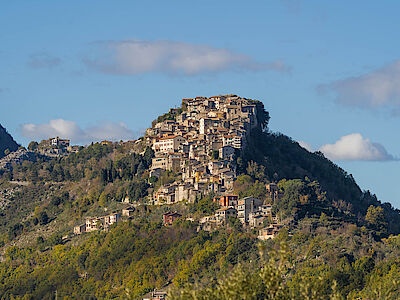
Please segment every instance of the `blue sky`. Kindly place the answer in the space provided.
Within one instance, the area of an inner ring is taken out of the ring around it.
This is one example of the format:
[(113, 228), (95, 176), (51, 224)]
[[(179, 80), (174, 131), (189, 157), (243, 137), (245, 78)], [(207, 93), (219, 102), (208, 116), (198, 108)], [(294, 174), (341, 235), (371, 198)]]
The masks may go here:
[(76, 144), (104, 138), (125, 139), (136, 137), (159, 115), (180, 103), (183, 98), (231, 93), (263, 101), (271, 116), (270, 128), (288, 135), (313, 150), (320, 150), (354, 176), (362, 189), (369, 189), (383, 201), (400, 208), (400, 193), (396, 186), (399, 176), (400, 139), (396, 129), (400, 128), (400, 58), (398, 32), (400, 3), (396, 1), (303, 1), (299, 0), (263, 1), (196, 1), (95, 1), (3, 1), (0, 12), (0, 121), (21, 145), (55, 134), (71, 138)]

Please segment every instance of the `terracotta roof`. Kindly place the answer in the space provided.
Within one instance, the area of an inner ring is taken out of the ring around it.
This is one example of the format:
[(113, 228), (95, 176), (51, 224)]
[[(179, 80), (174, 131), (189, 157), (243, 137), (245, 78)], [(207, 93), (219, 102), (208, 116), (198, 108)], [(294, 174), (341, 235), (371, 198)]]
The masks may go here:
[(168, 212), (163, 214), (165, 216), (180, 216), (182, 215), (176, 212)]
[(232, 207), (223, 207), (225, 208), (221, 208), (216, 211), (225, 211), (229, 209), (235, 209)]
[(171, 135), (173, 136), (168, 136), (160, 138), (159, 139), (159, 140), (163, 140), (172, 139), (176, 137), (180, 137), (177, 135)]

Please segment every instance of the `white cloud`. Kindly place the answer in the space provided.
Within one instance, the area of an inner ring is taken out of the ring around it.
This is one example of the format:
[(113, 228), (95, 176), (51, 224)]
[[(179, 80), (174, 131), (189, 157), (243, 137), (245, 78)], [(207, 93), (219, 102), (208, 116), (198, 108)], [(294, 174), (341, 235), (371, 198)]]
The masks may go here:
[(21, 131), (24, 136), (33, 140), (41, 140), (57, 136), (70, 139), (74, 143), (87, 143), (104, 140), (104, 139), (111, 140), (128, 140), (133, 139), (135, 135), (133, 131), (128, 128), (124, 123), (116, 123), (108, 121), (85, 129), (80, 128), (75, 122), (61, 119), (56, 119), (54, 120), (50, 120), (49, 123), (41, 124), (25, 124), (21, 126)]
[(311, 145), (304, 141), (298, 141), (298, 144), (303, 148), (309, 151), (309, 152), (313, 152)]
[(321, 85), (319, 90), (331, 92), (335, 95), (337, 103), (338, 102), (345, 105), (369, 108), (375, 108), (384, 107), (394, 111), (398, 110), (400, 107), (400, 60), (397, 60), (385, 66), (371, 72), (356, 77), (352, 77), (336, 81), (327, 85)]
[(385, 148), (379, 143), (371, 142), (368, 138), (364, 138), (361, 134), (357, 133), (353, 133), (342, 137), (337, 141), (333, 144), (326, 144), (320, 147), (320, 151), (324, 153), (325, 156), (332, 160), (353, 160), (376, 161), (395, 160), (395, 158), (387, 152)]
[(30, 55), (28, 63), (27, 62), (28, 66), (34, 69), (48, 68), (52, 68), (57, 66), (61, 64), (61, 59), (59, 58), (46, 53), (37, 53), (35, 54)]
[(135, 135), (133, 131), (128, 128), (126, 124), (122, 123), (116, 123), (108, 121), (104, 123), (97, 126), (90, 127), (85, 131), (89, 137), (93, 140), (105, 140), (103, 139), (112, 140), (128, 140), (133, 139)]
[(171, 41), (158, 41), (128, 40), (127, 41), (101, 42), (96, 44), (105, 48), (95, 49), (96, 56), (82, 60), (86, 65), (94, 70), (106, 73), (125, 75), (132, 75), (150, 72), (159, 72), (164, 73), (192, 75), (209, 72), (220, 72), (230, 70), (248, 70), (252, 71), (271, 70), (282, 72), (287, 72), (291, 69), (281, 61), (277, 60), (272, 62), (258, 62), (249, 56), (243, 54), (235, 53), (227, 49), (221, 48), (216, 48), (206, 45), (199, 45), (181, 42)]

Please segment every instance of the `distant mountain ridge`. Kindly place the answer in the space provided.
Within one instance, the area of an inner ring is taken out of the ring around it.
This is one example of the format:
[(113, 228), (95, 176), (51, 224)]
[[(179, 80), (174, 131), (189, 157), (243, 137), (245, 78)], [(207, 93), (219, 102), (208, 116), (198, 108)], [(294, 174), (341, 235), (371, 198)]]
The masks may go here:
[(5, 155), (4, 151), (7, 149), (11, 152), (16, 151), (19, 147), (20, 146), (7, 131), (0, 123), (0, 158), (4, 157)]

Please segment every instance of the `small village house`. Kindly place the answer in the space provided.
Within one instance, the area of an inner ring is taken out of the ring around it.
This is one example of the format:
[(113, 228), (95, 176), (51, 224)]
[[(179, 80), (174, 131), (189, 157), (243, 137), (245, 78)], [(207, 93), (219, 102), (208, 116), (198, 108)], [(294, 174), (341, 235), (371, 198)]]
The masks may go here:
[(216, 211), (216, 215), (215, 215), (218, 222), (223, 223), (221, 222), (226, 222), (229, 218), (230, 217), (236, 217), (237, 213), (236, 209), (235, 209), (232, 207), (223, 207), (225, 208), (221, 208)]
[(165, 226), (172, 225), (174, 221), (181, 217), (182, 217), (182, 215), (176, 212), (168, 212), (163, 214), (163, 225)]
[(275, 238), (278, 233), (283, 226), (282, 224), (273, 224), (265, 228), (259, 230), (259, 232), (258, 239), (262, 240), (266, 240)]
[(163, 300), (167, 299), (167, 292), (163, 290), (157, 290), (155, 289), (154, 291), (150, 292), (144, 296), (143, 296), (142, 300)]
[(236, 205), (238, 200), (238, 196), (237, 195), (233, 195), (229, 194), (228, 195), (224, 195), (220, 196), (214, 198), (213, 201), (218, 203), (221, 207), (231, 206), (235, 206)]
[(238, 200), (238, 203), (236, 208), (238, 213), (238, 217), (243, 224), (248, 224), (249, 220), (249, 214), (256, 211), (263, 203), (263, 201), (259, 199), (252, 197), (246, 197)]
[(132, 217), (134, 213), (135, 209), (133, 207), (131, 208), (122, 209), (122, 216), (127, 217)]
[(78, 225), (74, 227), (74, 234), (81, 234), (85, 232), (86, 232), (86, 224), (80, 224), (82, 225)]

